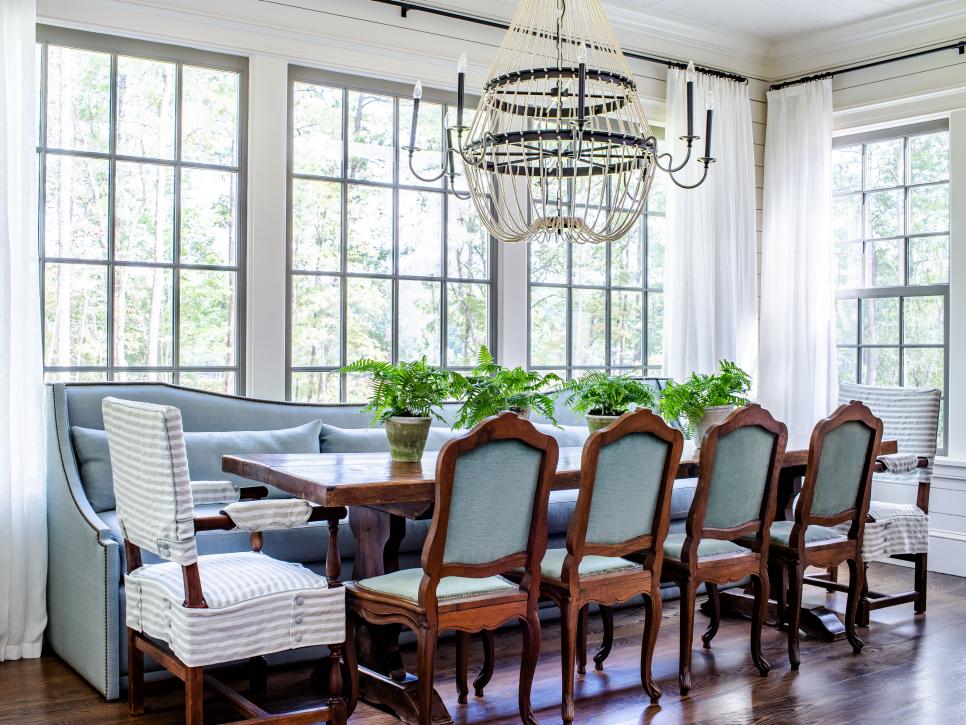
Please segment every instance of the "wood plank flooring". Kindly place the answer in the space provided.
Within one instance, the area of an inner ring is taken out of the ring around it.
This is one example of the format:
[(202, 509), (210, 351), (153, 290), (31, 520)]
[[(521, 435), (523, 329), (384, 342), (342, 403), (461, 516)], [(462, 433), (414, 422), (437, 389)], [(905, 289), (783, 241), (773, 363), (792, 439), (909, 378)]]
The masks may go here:
[[(966, 579), (931, 573), (928, 613), (916, 619), (909, 605), (873, 612), (872, 627), (861, 632), (866, 644), (862, 655), (854, 657), (847, 642), (802, 641), (802, 669), (796, 674), (788, 669), (785, 634), (769, 628), (765, 632), (765, 653), (773, 668), (767, 679), (757, 675), (749, 654), (748, 622), (726, 618), (711, 650), (702, 650), (699, 635), (708, 620), (698, 613), (693, 661), (694, 690), (682, 699), (676, 685), (679, 616), (677, 602), (666, 603), (655, 659), (655, 676), (664, 693), (659, 706), (650, 706), (639, 685), (639, 660), (642, 617), (639, 606), (617, 612), (615, 646), (603, 672), (590, 671), (576, 682), (576, 723), (641, 723), (888, 723), (892, 725), (966, 722), (966, 699), (962, 691), (966, 668)], [(163, 682), (148, 685), (147, 714), (137, 718), (128, 717), (125, 702), (108, 703), (55, 656), (0, 664), (0, 723), (139, 723), (153, 725), (183, 722), (183, 698), (179, 683)], [(483, 699), (470, 698), (468, 706), (457, 705), (452, 639), (442, 641), (438, 655), (436, 685), (457, 723), (517, 723), (516, 692), (520, 636), (515, 627), (497, 634), (497, 669)], [(542, 723), (559, 722), (559, 630), (555, 621), (544, 625), (542, 650), (533, 690), (534, 709)], [(311, 689), (310, 667), (273, 672), (269, 681), (270, 707), (298, 704)], [(908, 588), (911, 570), (877, 563), (870, 570), (875, 587), (886, 591)], [(362, 704), (350, 721), (362, 725), (390, 725), (399, 721)], [(216, 723), (234, 719), (213, 695), (206, 704), (206, 722)], [(806, 587), (806, 601), (819, 604), (826, 599), (821, 590)], [(600, 640), (600, 623), (595, 617), (591, 623), (591, 648)], [(829, 596), (829, 607), (844, 612), (844, 595)], [(481, 659), (475, 639), (471, 657), (471, 679)], [(407, 663), (412, 667), (413, 653), (409, 650)]]

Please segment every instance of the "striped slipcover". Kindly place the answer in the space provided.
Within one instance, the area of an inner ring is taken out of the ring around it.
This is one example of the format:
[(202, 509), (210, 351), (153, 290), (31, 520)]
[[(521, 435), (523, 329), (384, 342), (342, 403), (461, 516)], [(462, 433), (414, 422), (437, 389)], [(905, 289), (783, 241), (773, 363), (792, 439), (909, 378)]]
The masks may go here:
[[(180, 412), (174, 407), (106, 398), (101, 405), (109, 443), (118, 515), (127, 540), (166, 559), (167, 563), (143, 566), (125, 576), (127, 626), (166, 643), (183, 663), (193, 668), (303, 647), (344, 642), (344, 588), (329, 588), (325, 580), (300, 565), (279, 561), (260, 553), (248, 552), (197, 556), (193, 522), (194, 512)], [(182, 566), (198, 562), (206, 609), (186, 609)]]
[[(929, 458), (929, 467), (905, 472), (884, 472), (874, 474), (872, 481), (917, 487), (920, 481), (931, 481), (937, 441), (941, 393), (936, 389), (864, 386), (856, 384), (841, 384), (839, 388), (839, 403), (847, 403), (853, 400), (861, 400), (884, 424), (883, 440), (897, 440), (899, 452)], [(924, 553), (928, 552), (929, 516), (914, 504), (882, 502), (873, 500), (870, 505), (869, 518), (864, 528), (863, 557), (868, 561), (887, 558), (894, 555)]]

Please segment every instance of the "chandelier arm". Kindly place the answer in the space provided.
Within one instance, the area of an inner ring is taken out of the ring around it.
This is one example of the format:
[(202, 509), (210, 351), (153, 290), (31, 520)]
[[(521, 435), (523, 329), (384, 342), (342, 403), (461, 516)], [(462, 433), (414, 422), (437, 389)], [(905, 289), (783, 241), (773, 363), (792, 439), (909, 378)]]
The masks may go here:
[[(690, 160), (692, 151), (692, 143), (689, 141), (687, 145), (687, 152), (683, 161), (678, 166), (673, 166), (672, 155), (671, 153), (663, 153), (655, 156), (655, 164), (658, 168), (666, 173), (671, 174), (675, 173), (683, 169)], [(662, 166), (659, 160), (666, 157), (668, 160), (668, 167)]]
[(716, 159), (710, 158), (702, 158), (698, 160), (702, 162), (704, 167), (703, 172), (699, 180), (692, 184), (685, 184), (680, 182), (674, 178), (673, 173), (668, 176), (675, 185), (683, 189), (688, 190), (696, 188), (702, 184), (706, 179), (710, 164)]
[[(424, 178), (416, 171), (413, 165), (414, 149), (409, 147), (408, 152), (408, 164), (410, 171), (415, 178), (425, 183), (433, 183), (443, 178), (447, 172), (447, 167), (445, 161), (444, 161), (442, 171), (437, 175), (431, 178)], [(444, 150), (443, 155), (444, 159), (448, 151)]]

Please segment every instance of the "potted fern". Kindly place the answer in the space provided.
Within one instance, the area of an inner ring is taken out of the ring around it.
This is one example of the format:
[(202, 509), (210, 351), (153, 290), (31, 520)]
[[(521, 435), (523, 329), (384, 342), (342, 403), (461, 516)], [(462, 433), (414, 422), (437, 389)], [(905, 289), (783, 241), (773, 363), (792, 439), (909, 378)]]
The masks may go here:
[(439, 412), (442, 405), (453, 393), (451, 373), (428, 364), (424, 359), (396, 364), (368, 359), (360, 359), (342, 368), (342, 373), (363, 373), (370, 376), (370, 400), (361, 412), (373, 412), (373, 423), (382, 423), (385, 428), (392, 459), (396, 461), (414, 462), (421, 460), (432, 419), (443, 420)]
[(668, 382), (661, 394), (660, 403), (661, 414), (668, 422), (681, 421), (685, 431), (699, 446), (708, 428), (723, 421), (732, 410), (748, 403), (747, 395), (751, 386), (751, 377), (733, 362), (721, 359), (719, 374), (706, 375), (694, 373), (683, 383)]
[(625, 375), (608, 375), (602, 372), (591, 372), (570, 381), (563, 388), (570, 393), (568, 404), (576, 413), (585, 415), (588, 428), (591, 433), (608, 425), (621, 415), (636, 407), (656, 408), (657, 398), (654, 389), (642, 381)]
[(526, 418), (533, 409), (556, 425), (554, 391), (563, 381), (554, 373), (543, 374), (518, 367), (510, 369), (496, 363), (487, 347), (482, 346), (478, 355), (478, 364), (470, 374), (463, 376), (453, 373), (454, 390), (464, 401), (454, 423), (455, 428), (471, 428), (486, 418), (510, 410)]

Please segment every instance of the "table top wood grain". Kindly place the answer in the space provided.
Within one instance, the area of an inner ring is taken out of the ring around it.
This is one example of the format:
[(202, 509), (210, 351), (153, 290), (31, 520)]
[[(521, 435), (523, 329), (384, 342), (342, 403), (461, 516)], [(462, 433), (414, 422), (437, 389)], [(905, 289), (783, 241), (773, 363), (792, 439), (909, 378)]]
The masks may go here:
[[(420, 462), (408, 463), (392, 461), (388, 453), (243, 454), (223, 456), (223, 468), (225, 472), (273, 486), (289, 494), (323, 506), (379, 506), (431, 502), (435, 494), (435, 472), (437, 452), (426, 452)], [(554, 490), (578, 488), (582, 447), (560, 447)], [(698, 475), (699, 456), (690, 441), (686, 442), (677, 478), (692, 478)], [(808, 459), (808, 448), (786, 450), (782, 468), (787, 470), (804, 469)], [(881, 442), (880, 455), (897, 452), (897, 445), (895, 440)]]

